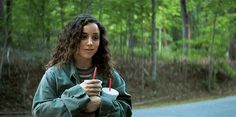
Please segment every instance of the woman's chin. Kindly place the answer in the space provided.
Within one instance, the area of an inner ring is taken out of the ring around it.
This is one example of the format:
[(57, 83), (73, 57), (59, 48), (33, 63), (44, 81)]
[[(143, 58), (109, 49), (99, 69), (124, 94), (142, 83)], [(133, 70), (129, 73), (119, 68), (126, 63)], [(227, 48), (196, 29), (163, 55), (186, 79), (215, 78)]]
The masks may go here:
[(92, 59), (92, 55), (87, 55), (82, 57), (85, 59)]

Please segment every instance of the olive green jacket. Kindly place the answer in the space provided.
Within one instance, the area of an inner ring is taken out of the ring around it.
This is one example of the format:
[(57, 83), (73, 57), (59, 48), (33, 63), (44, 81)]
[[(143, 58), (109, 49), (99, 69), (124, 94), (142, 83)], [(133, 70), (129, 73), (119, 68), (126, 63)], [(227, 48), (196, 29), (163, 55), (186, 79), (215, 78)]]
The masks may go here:
[[(60, 68), (55, 65), (47, 70), (42, 78), (37, 90), (33, 99), (32, 112), (33, 116), (40, 117), (73, 117), (78, 116), (77, 113), (81, 110), (87, 105), (90, 100), (89, 96), (88, 96), (80, 85), (80, 80), (79, 75), (72, 61), (71, 63), (65, 64), (60, 67)], [(104, 97), (101, 91), (101, 101), (99, 110), (96, 112), (96, 116), (101, 117), (131, 117), (132, 113), (131, 108), (132, 108), (131, 103), (131, 96), (126, 92), (126, 88), (124, 80), (121, 77), (116, 70), (112, 69), (112, 88), (116, 89), (120, 93), (116, 100), (113, 100), (108, 97)], [(102, 87), (108, 87), (108, 78), (105, 78), (98, 74), (97, 73), (96, 78), (102, 80)]]

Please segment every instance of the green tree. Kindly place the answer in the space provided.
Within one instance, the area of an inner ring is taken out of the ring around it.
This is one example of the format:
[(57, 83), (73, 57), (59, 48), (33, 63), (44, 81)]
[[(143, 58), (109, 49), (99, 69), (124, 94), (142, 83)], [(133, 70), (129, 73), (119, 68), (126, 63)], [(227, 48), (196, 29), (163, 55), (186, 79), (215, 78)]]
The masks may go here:
[(157, 34), (156, 29), (156, 2), (155, 0), (151, 0), (152, 6), (152, 78), (154, 81), (157, 77), (157, 66), (156, 68), (157, 63), (156, 44), (156, 40), (157, 36), (156, 32)]
[(229, 53), (229, 59), (232, 60), (236, 61), (236, 27), (235, 29), (236, 21), (236, 8), (232, 8), (234, 9), (229, 9), (231, 10), (230, 13), (233, 17), (232, 17), (230, 21), (232, 24), (233, 25), (229, 26), (229, 29), (231, 33), (230, 39), (231, 38), (229, 42), (229, 51), (228, 49)]
[(186, 47), (188, 47), (185, 40), (189, 39), (188, 38), (188, 24), (189, 26), (188, 21), (188, 17), (186, 5), (186, 0), (180, 0), (181, 9), (182, 19), (182, 33), (183, 43), (184, 41), (183, 46), (183, 55), (186, 56), (187, 56), (188, 50), (188, 48)]

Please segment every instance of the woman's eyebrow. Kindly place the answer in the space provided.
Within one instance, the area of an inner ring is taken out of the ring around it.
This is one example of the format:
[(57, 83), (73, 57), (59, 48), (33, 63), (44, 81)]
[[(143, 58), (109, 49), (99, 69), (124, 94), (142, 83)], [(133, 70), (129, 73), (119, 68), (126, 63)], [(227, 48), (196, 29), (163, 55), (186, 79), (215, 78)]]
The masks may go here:
[(99, 33), (92, 33), (95, 35), (99, 35)]

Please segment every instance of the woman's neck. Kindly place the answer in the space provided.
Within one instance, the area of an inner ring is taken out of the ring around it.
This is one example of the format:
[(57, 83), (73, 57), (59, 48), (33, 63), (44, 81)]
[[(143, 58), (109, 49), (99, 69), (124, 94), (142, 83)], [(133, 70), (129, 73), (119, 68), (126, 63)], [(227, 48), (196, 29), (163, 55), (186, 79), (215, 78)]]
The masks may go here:
[(92, 65), (92, 59), (81, 59), (79, 60), (75, 60), (75, 64), (77, 68), (83, 69), (87, 69), (91, 67)]

